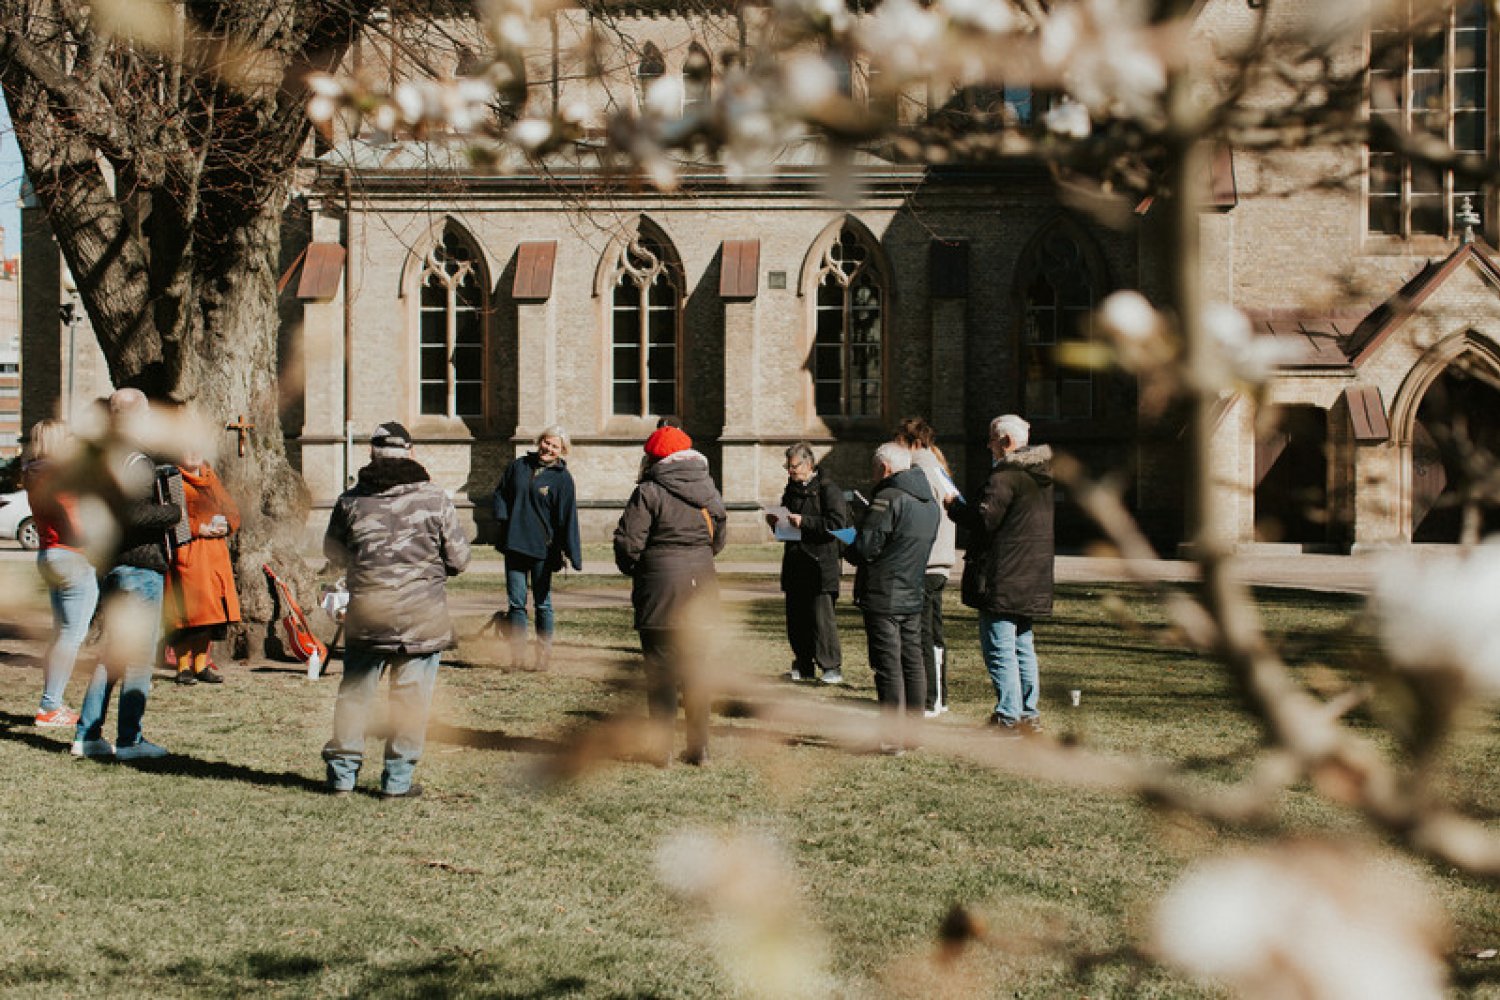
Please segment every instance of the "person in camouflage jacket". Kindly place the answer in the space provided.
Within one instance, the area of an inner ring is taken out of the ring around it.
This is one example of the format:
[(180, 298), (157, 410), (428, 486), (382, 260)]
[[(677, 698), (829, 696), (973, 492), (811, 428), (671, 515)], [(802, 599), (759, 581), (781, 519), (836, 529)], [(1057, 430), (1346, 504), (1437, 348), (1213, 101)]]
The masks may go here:
[(353, 790), (362, 761), (366, 721), (383, 669), (391, 668), (391, 732), (386, 749), (380, 792), (385, 799), (421, 795), (411, 778), (425, 741), (426, 722), (441, 652), (454, 641), (445, 592), (446, 578), (460, 573), (469, 565), (470, 547), (450, 498), (411, 457), (411, 436), (399, 423), (388, 422), (377, 427), (371, 438), (372, 461), (360, 470), (356, 486), (337, 499), (325, 536), (324, 549), (330, 562), (345, 569), (350, 598), (345, 618), (346, 638), (345, 664), (335, 711), (334, 734), (323, 750), (329, 790), (340, 795)]

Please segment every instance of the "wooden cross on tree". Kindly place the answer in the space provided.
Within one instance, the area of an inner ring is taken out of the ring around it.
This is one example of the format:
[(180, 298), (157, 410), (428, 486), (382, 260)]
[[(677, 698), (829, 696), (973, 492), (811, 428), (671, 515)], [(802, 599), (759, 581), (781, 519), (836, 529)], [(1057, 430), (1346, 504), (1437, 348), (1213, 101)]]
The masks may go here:
[(239, 414), (236, 422), (227, 424), (225, 429), (236, 432), (238, 436), (238, 456), (243, 457), (246, 452), (246, 443), (250, 430), (254, 429), (256, 425), (246, 422), (244, 415)]

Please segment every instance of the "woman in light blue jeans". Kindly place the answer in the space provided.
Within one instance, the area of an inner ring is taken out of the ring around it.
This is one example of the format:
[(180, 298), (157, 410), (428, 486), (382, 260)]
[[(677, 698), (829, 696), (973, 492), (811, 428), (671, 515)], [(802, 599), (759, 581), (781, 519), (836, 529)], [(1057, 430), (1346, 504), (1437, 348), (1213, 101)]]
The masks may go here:
[(38, 571), (48, 587), (54, 622), (55, 638), (44, 659), (44, 686), (35, 724), (44, 727), (67, 727), (77, 722), (77, 715), (64, 707), (63, 696), (98, 602), (99, 586), (95, 570), (80, 550), (72, 509), (72, 498), (53, 488), (55, 466), (67, 450), (71, 435), (64, 421), (47, 418), (34, 424), (28, 435), (24, 481), (39, 534)]
[(44, 659), (44, 683), (38, 716), (63, 708), (63, 695), (72, 674), (79, 651), (86, 637), (99, 598), (99, 587), (95, 569), (81, 553), (61, 546), (40, 550), (36, 565), (49, 589), (55, 632), (55, 638)]

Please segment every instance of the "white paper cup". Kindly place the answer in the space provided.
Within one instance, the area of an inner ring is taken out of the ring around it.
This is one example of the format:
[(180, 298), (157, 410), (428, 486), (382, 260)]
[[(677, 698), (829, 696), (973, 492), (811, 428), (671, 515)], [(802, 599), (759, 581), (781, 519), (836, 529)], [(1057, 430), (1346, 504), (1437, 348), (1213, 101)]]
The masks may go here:
[(1071, 689), (1069, 692), (1070, 702), (1073, 707), (1078, 707), (1081, 702), (1081, 695), (1082, 693), (1080, 689)]

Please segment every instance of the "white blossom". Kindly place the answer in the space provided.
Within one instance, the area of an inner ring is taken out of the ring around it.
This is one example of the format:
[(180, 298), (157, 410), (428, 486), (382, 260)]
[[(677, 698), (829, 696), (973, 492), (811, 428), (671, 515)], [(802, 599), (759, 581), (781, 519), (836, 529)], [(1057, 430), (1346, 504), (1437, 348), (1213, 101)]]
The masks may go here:
[(1290, 997), (1318, 1000), (1436, 1000), (1444, 995), (1444, 967), (1437, 956), (1442, 926), (1426, 890), (1410, 876), (1403, 877), (1371, 859), (1329, 846), (1302, 844), (1207, 862), (1190, 871), (1158, 903), (1152, 933), (1154, 951), (1169, 963), (1193, 975), (1221, 981), (1244, 997), (1274, 1000)]
[(339, 99), (345, 96), (345, 86), (338, 78), (330, 74), (321, 72), (309, 73), (306, 78), (306, 82), (311, 93), (316, 96), (331, 99)]
[(1163, 328), (1162, 318), (1146, 297), (1137, 291), (1123, 290), (1110, 294), (1099, 307), (1099, 328), (1110, 337), (1124, 342), (1139, 343), (1160, 335)]
[(1495, 623), (1500, 620), (1500, 543), (1493, 541), (1469, 551), (1435, 554), (1406, 552), (1383, 557), (1371, 599), (1380, 639), (1393, 665), (1411, 672), (1442, 670), (1459, 672), (1475, 689), (1500, 695), (1500, 643), (1495, 636)]
[(927, 72), (934, 57), (934, 49), (941, 44), (944, 27), (939, 17), (910, 0), (887, 0), (876, 9), (874, 14), (862, 21), (857, 30), (860, 46), (887, 71), (903, 78), (917, 77)]
[(990, 34), (1000, 34), (1013, 30), (1017, 23), (1016, 15), (1007, 0), (938, 0), (937, 7), (947, 15), (950, 22), (955, 28), (975, 30)]
[(324, 124), (331, 121), (340, 108), (339, 102), (330, 96), (316, 95), (307, 101), (306, 113), (309, 120), (318, 125)]
[(815, 108), (838, 95), (839, 80), (833, 67), (823, 56), (811, 54), (801, 54), (787, 60), (783, 68), (783, 82), (786, 95), (799, 107), (805, 109)]
[(509, 135), (512, 141), (528, 152), (533, 152), (549, 141), (553, 134), (552, 124), (544, 119), (529, 118), (519, 120), (512, 125)]
[(1256, 336), (1248, 319), (1241, 311), (1227, 304), (1217, 303), (1206, 307), (1202, 320), (1206, 332), (1214, 344), (1229, 376), (1240, 381), (1255, 384), (1263, 383), (1271, 377), (1277, 367), (1292, 357), (1292, 347), (1271, 336)]
[(647, 89), (645, 95), (645, 106), (650, 113), (665, 118), (675, 117), (681, 113), (684, 99), (684, 86), (681, 76), (670, 74), (657, 78)]
[(1092, 129), (1092, 122), (1087, 108), (1075, 101), (1062, 101), (1048, 110), (1044, 117), (1044, 123), (1049, 131), (1076, 139), (1083, 139), (1088, 137)]
[(420, 88), (416, 83), (405, 81), (396, 86), (392, 93), (391, 98), (406, 123), (414, 124), (422, 120), (425, 102)]

